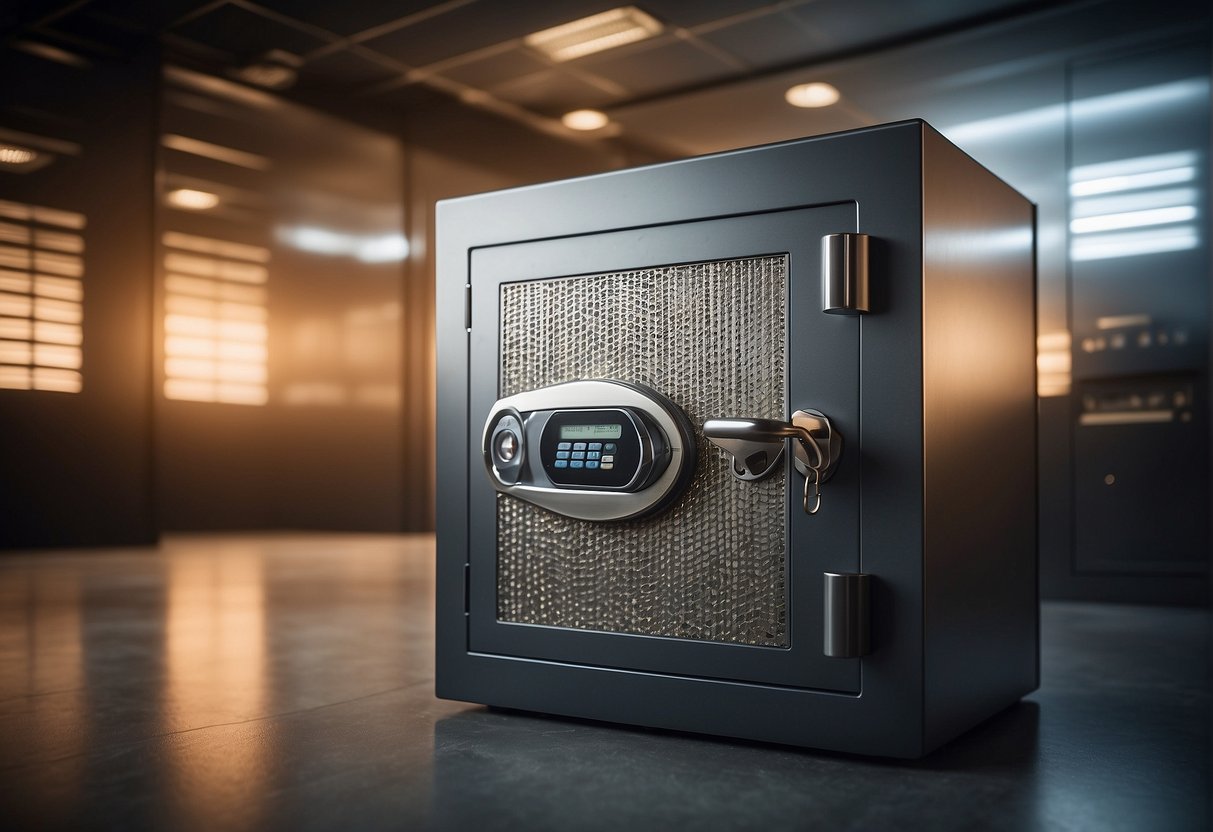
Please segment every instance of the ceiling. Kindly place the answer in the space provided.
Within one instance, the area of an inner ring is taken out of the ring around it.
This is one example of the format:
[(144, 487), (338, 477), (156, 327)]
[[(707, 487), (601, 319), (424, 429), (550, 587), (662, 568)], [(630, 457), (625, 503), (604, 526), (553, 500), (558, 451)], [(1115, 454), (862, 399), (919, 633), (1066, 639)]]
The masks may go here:
[(155, 35), (161, 36), (170, 57), (229, 76), (277, 49), (299, 74), (290, 94), (321, 94), (377, 110), (423, 116), (428, 107), (454, 98), (551, 132), (568, 134), (557, 118), (572, 109), (597, 108), (611, 113), (644, 112), (660, 102), (777, 75), (783, 71), (835, 61), (1014, 18), (1064, 3), (1017, 0), (864, 0), (634, 0), (635, 4), (662, 22), (664, 31), (654, 38), (558, 64), (523, 45), (526, 34), (619, 6), (628, 0), (450, 0), (440, 3), (411, 0), (334, 2), (330, 0), (162, 0), (150, 5), (144, 0), (21, 0), (0, 18), (11, 38), (33, 39), (74, 51), (119, 53)]

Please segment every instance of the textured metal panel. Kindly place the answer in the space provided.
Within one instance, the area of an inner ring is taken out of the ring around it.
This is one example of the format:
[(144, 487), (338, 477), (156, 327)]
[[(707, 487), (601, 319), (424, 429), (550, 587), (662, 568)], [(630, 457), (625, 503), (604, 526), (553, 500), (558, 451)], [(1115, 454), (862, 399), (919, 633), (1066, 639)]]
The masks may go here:
[[(768, 646), (787, 646), (786, 484), (780, 475), (760, 483), (737, 483), (722, 456), (698, 435), (697, 473), (688, 491), (669, 512), (645, 521), (603, 524), (565, 518), (502, 494), (498, 498), (498, 618), (508, 622)], [(785, 419), (787, 257), (770, 256), (506, 284), (501, 295), (501, 396), (575, 379), (612, 378), (642, 383), (664, 393), (684, 410), (697, 429), (705, 419), (729, 414)]]

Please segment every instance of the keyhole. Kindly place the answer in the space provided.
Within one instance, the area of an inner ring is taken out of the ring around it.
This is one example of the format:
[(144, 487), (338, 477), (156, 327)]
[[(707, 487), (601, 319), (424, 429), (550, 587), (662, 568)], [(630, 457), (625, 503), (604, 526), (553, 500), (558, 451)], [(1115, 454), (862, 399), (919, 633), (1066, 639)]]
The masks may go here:
[(1114, 485), (1116, 481), (1116, 475), (1109, 473), (1104, 476), (1103, 480), (1105, 485), (1110, 486)]

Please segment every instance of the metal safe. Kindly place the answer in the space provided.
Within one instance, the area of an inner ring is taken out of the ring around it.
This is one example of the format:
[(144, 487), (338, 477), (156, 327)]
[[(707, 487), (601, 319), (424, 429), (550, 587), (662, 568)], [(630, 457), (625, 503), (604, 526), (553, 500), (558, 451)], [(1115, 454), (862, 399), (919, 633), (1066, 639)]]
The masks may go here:
[(1034, 206), (919, 120), (440, 202), (437, 265), (438, 431), (437, 695), (502, 707), (886, 756), (919, 757), (1038, 687), (1034, 241)]

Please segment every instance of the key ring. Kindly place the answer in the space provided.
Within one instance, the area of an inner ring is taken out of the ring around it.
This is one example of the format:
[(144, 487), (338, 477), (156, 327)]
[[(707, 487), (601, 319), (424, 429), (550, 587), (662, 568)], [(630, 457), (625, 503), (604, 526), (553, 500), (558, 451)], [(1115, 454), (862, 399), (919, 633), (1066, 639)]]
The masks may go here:
[[(809, 468), (808, 471), (812, 474), (811, 478), (806, 472), (802, 502), (802, 507), (806, 514), (815, 515), (819, 510), (821, 506), (821, 488), (819, 480), (819, 472), (817, 468)], [(811, 509), (810, 507), (810, 487), (812, 487), (814, 494), (814, 501)]]

